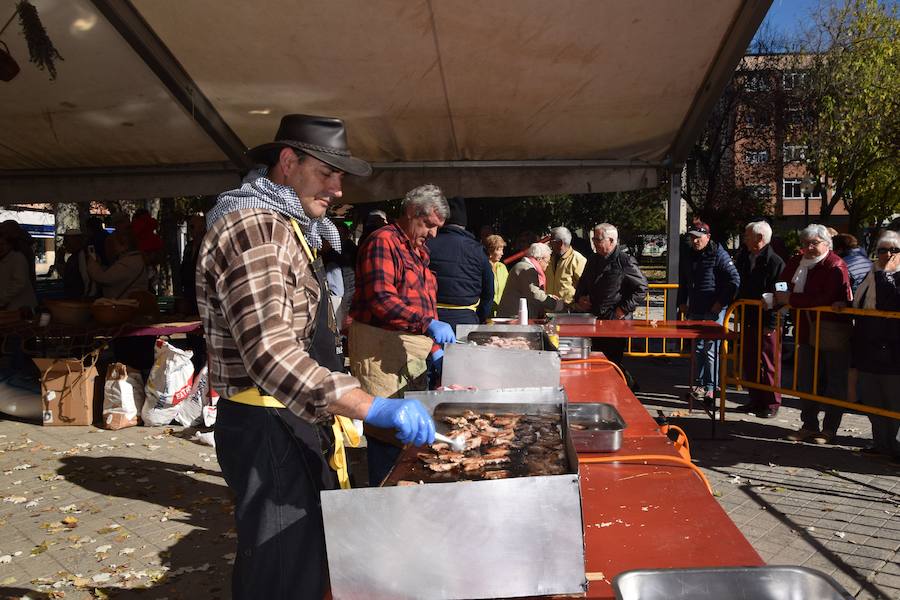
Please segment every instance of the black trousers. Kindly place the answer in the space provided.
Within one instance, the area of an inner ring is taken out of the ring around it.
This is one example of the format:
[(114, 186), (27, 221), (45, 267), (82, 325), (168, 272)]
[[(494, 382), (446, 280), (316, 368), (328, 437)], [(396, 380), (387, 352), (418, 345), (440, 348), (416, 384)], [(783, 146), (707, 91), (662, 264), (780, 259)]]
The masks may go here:
[(223, 399), (219, 404), (215, 430), (216, 452), (223, 475), (235, 498), (235, 517), (238, 539), (238, 547), (232, 575), (232, 597), (237, 600), (273, 599), (278, 600), (321, 600), (327, 586), (327, 569), (324, 531), (319, 494), (323, 486), (322, 458), (315, 449), (298, 439), (295, 429), (287, 425), (276, 409), (244, 405)]

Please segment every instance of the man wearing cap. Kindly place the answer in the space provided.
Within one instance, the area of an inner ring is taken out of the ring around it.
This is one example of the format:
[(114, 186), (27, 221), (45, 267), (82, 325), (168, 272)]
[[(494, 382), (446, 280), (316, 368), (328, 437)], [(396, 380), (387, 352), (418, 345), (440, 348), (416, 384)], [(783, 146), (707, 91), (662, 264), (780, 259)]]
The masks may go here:
[[(409, 191), (402, 202), (401, 214), (396, 221), (373, 232), (359, 247), (354, 294), (350, 311), (351, 323), (348, 335), (349, 354), (351, 371), (369, 393), (387, 397), (400, 397), (406, 391), (427, 389), (428, 360), (440, 362), (443, 352), (440, 345), (456, 341), (452, 326), (437, 318), (436, 305), (437, 285), (435, 276), (429, 268), (430, 256), (426, 241), (434, 237), (449, 215), (449, 204), (438, 186), (426, 184)], [(376, 486), (392, 467), (400, 451), (391, 437), (370, 424), (366, 428), (369, 483)]]
[(426, 242), (430, 255), (430, 268), (437, 280), (437, 315), (440, 320), (449, 323), (456, 331), (456, 324), (483, 324), (492, 311), (494, 291), (494, 276), (490, 262), (481, 245), (467, 229), (467, 212), (464, 198), (454, 197), (448, 200), (450, 213), (443, 227), (438, 230), (436, 237)]
[(419, 402), (374, 397), (361, 389), (358, 380), (341, 372), (320, 258), (316, 255), (324, 237), (339, 247), (339, 239), (324, 215), (330, 204), (340, 197), (344, 174), (366, 176), (372, 171), (367, 163), (350, 155), (342, 122), (334, 118), (289, 114), (283, 118), (274, 141), (251, 149), (249, 155), (263, 165), (249, 174), (239, 188), (221, 194), (207, 217), (208, 232), (201, 246), (197, 272), (197, 302), (208, 346), (211, 387), (221, 393), (215, 431), (217, 455), (225, 480), (235, 496), (235, 516), (238, 544), (232, 579), (233, 598), (322, 598), (327, 582), (324, 531), (318, 493), (337, 484), (329, 462), (330, 451), (341, 431), (327, 422), (336, 416), (357, 418), (381, 427), (393, 429), (404, 443), (424, 444), (433, 441), (434, 424)]
[(547, 293), (561, 299), (567, 304), (572, 303), (579, 280), (587, 262), (586, 258), (572, 247), (572, 233), (565, 227), (557, 227), (551, 230), (551, 239), (549, 243), (553, 253), (546, 273), (547, 287)]
[[(705, 223), (697, 221), (689, 229), (691, 250), (682, 255), (679, 271), (679, 286), (677, 296), (679, 311), (687, 316), (687, 320), (714, 321), (722, 323), (726, 307), (734, 298), (740, 284), (739, 274), (730, 256), (721, 245), (710, 239), (710, 227)], [(692, 394), (707, 405), (713, 404), (717, 371), (717, 342), (710, 340), (697, 340), (694, 350), (696, 370)]]

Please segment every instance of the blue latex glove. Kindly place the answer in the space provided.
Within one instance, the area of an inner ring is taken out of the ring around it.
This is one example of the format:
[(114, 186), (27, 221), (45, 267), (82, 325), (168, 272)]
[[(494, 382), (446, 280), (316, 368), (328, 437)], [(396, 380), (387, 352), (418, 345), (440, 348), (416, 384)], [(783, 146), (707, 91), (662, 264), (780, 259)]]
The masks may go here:
[(431, 321), (427, 328), (427, 334), (434, 339), (436, 343), (440, 344), (451, 343), (456, 343), (456, 338), (453, 329), (449, 324), (435, 319)]
[(419, 446), (433, 443), (435, 432), (434, 420), (419, 401), (410, 399), (388, 399), (381, 397), (375, 397), (364, 421), (372, 426), (397, 430), (397, 438), (406, 445), (410, 443)]

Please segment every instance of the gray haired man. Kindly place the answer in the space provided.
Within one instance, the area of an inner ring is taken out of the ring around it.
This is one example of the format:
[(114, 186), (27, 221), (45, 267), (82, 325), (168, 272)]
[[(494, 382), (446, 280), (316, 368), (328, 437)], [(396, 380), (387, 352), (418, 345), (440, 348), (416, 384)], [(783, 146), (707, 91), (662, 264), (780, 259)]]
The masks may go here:
[(564, 303), (569, 304), (573, 301), (577, 287), (583, 271), (587, 263), (587, 259), (580, 253), (572, 248), (572, 234), (566, 227), (557, 227), (551, 230), (551, 239), (549, 243), (552, 250), (552, 256), (546, 272), (546, 279), (547, 293), (562, 299)]

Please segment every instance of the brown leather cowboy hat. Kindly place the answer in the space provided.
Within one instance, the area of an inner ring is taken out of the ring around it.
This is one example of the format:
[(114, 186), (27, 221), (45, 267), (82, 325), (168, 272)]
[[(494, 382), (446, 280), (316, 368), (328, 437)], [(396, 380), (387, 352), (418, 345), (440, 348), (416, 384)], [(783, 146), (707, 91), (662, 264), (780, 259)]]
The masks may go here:
[(304, 152), (341, 171), (358, 176), (369, 176), (372, 172), (372, 167), (365, 161), (351, 156), (347, 146), (346, 134), (343, 123), (340, 119), (329, 117), (298, 114), (291, 114), (283, 117), (273, 142), (265, 143), (250, 149), (246, 153), (254, 160), (261, 163), (272, 164), (281, 148), (290, 147)]

